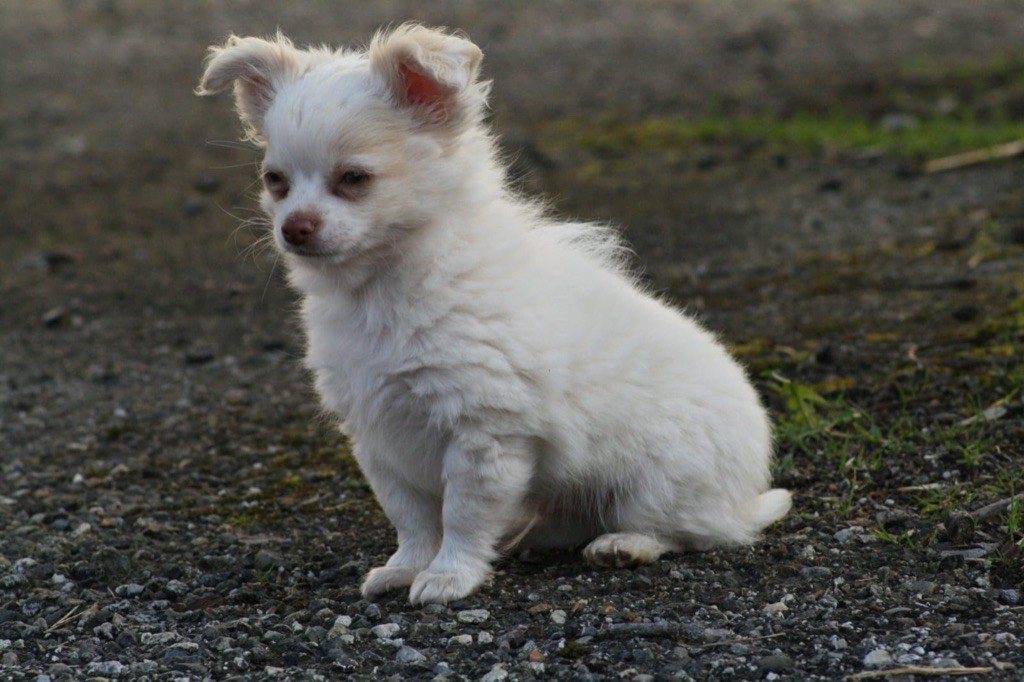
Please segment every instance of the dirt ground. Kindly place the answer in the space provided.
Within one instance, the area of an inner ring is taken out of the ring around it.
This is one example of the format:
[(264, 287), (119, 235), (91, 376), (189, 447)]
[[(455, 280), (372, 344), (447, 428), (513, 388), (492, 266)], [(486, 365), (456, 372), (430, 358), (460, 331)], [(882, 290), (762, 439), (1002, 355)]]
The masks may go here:
[[(1012, 501), (1024, 486), (1024, 362), (1024, 160), (1010, 159), (937, 174), (920, 173), (920, 160), (874, 148), (811, 147), (743, 136), (705, 138), (659, 146), (628, 136), (619, 144), (592, 144), (572, 130), (632, 129), (650, 120), (849, 114), (898, 128), (948, 108), (985, 114), (996, 96), (1002, 116), (1024, 117), (1024, 70), (1015, 56), (1024, 42), (1024, 3), (987, 0), (606, 2), (274, 3), (257, 0), (170, 2), (8, 0), (0, 11), (0, 389), (0, 679), (444, 678), (831, 679), (910, 666), (1007, 680), (1023, 676), (1024, 504)], [(302, 341), (274, 254), (252, 249), (259, 231), (239, 224), (255, 215), (255, 151), (240, 143), (229, 99), (192, 96), (206, 46), (233, 32), (266, 34), (280, 28), (299, 43), (364, 43), (378, 26), (410, 19), (462, 28), (485, 49), (485, 73), (494, 80), (493, 117), (524, 190), (546, 196), (560, 213), (622, 225), (652, 286), (715, 329), (746, 363), (778, 422), (778, 483), (795, 491), (796, 510), (752, 548), (673, 556), (637, 571), (591, 569), (575, 555), (504, 558), (491, 585), (461, 604), (413, 609), (400, 594), (374, 605), (359, 599), (358, 576), (390, 554), (395, 539), (337, 434), (323, 420), (299, 361)]]

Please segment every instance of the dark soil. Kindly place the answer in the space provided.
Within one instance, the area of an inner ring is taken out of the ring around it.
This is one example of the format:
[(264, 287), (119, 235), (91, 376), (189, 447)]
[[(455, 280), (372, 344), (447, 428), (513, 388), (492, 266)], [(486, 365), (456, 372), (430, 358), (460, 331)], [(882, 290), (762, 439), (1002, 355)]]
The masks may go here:
[[(870, 150), (790, 148), (755, 140), (716, 140), (662, 149), (612, 152), (559, 143), (549, 122), (824, 112), (834, 107), (876, 119), (899, 107), (936, 107), (932, 85), (904, 75), (915, 64), (941, 74), (997, 62), (1023, 44), (1024, 4), (992, 1), (528, 3), (222, 3), (9, 0), (0, 14), (0, 534), (0, 678), (7, 679), (406, 678), (828, 679), (904, 666), (984, 668), (984, 679), (1019, 679), (1024, 672), (1024, 559), (1020, 543), (1024, 504), (977, 512), (1023, 488), (1024, 162), (1014, 159), (943, 174), (921, 175), (917, 161)], [(409, 18), (461, 27), (483, 46), (494, 88), (494, 117), (525, 190), (549, 196), (559, 212), (622, 224), (653, 287), (703, 318), (749, 366), (778, 421), (778, 483), (795, 491), (796, 510), (752, 548), (673, 556), (638, 570), (594, 570), (574, 555), (508, 557), (488, 587), (461, 604), (411, 608), (401, 593), (373, 605), (358, 597), (358, 577), (393, 551), (393, 535), (339, 437), (323, 419), (299, 362), (303, 343), (273, 254), (252, 249), (261, 230), (237, 225), (253, 216), (254, 152), (239, 144), (229, 100), (192, 97), (205, 47), (230, 32), (267, 34), (280, 27), (300, 43), (365, 41), (376, 26)], [(985, 105), (989, 92), (955, 91), (961, 103)]]

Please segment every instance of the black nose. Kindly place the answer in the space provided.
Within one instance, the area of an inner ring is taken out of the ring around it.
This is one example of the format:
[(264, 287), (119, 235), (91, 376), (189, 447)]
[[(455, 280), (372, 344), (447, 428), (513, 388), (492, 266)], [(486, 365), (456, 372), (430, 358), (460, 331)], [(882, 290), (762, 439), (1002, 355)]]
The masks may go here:
[(285, 241), (289, 244), (295, 246), (299, 246), (307, 244), (312, 238), (320, 226), (320, 219), (315, 215), (303, 213), (298, 213), (289, 216), (282, 226), (282, 234)]

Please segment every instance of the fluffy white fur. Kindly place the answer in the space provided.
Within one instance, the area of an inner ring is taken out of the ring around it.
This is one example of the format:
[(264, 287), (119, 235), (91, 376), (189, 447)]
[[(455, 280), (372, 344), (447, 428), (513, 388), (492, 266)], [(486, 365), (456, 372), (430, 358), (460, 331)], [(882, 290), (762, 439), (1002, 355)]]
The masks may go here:
[[(622, 268), (620, 243), (605, 227), (552, 221), (537, 206), (510, 193), (493, 139), (482, 123), (488, 85), (478, 80), (480, 49), (461, 37), (411, 24), (376, 36), (367, 51), (296, 50), (287, 39), (232, 38), (212, 50), (198, 93), (211, 94), (234, 83), (238, 110), (251, 138), (266, 147), (264, 201), (294, 286), (303, 294), (302, 314), (308, 335), (307, 363), (325, 406), (338, 416), (366, 476), (398, 534), (398, 549), (384, 566), (369, 571), (362, 588), (367, 598), (408, 586), (412, 603), (445, 602), (465, 597), (481, 585), (501, 547), (587, 546), (583, 556), (597, 565), (623, 566), (653, 561), (666, 551), (748, 542), (790, 508), (790, 493), (769, 487), (772, 446), (768, 418), (743, 371), (712, 335), (679, 311), (645, 294)], [(316, 231), (302, 244), (289, 243), (282, 226), (300, 219)]]

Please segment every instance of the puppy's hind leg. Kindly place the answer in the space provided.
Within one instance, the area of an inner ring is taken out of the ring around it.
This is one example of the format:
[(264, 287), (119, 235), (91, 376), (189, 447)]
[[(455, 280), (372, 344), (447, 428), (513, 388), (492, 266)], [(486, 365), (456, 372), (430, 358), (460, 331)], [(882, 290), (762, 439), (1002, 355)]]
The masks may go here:
[(595, 566), (611, 568), (627, 568), (652, 563), (665, 553), (676, 550), (676, 546), (651, 535), (635, 532), (616, 532), (601, 535), (588, 544), (583, 551), (584, 559)]

